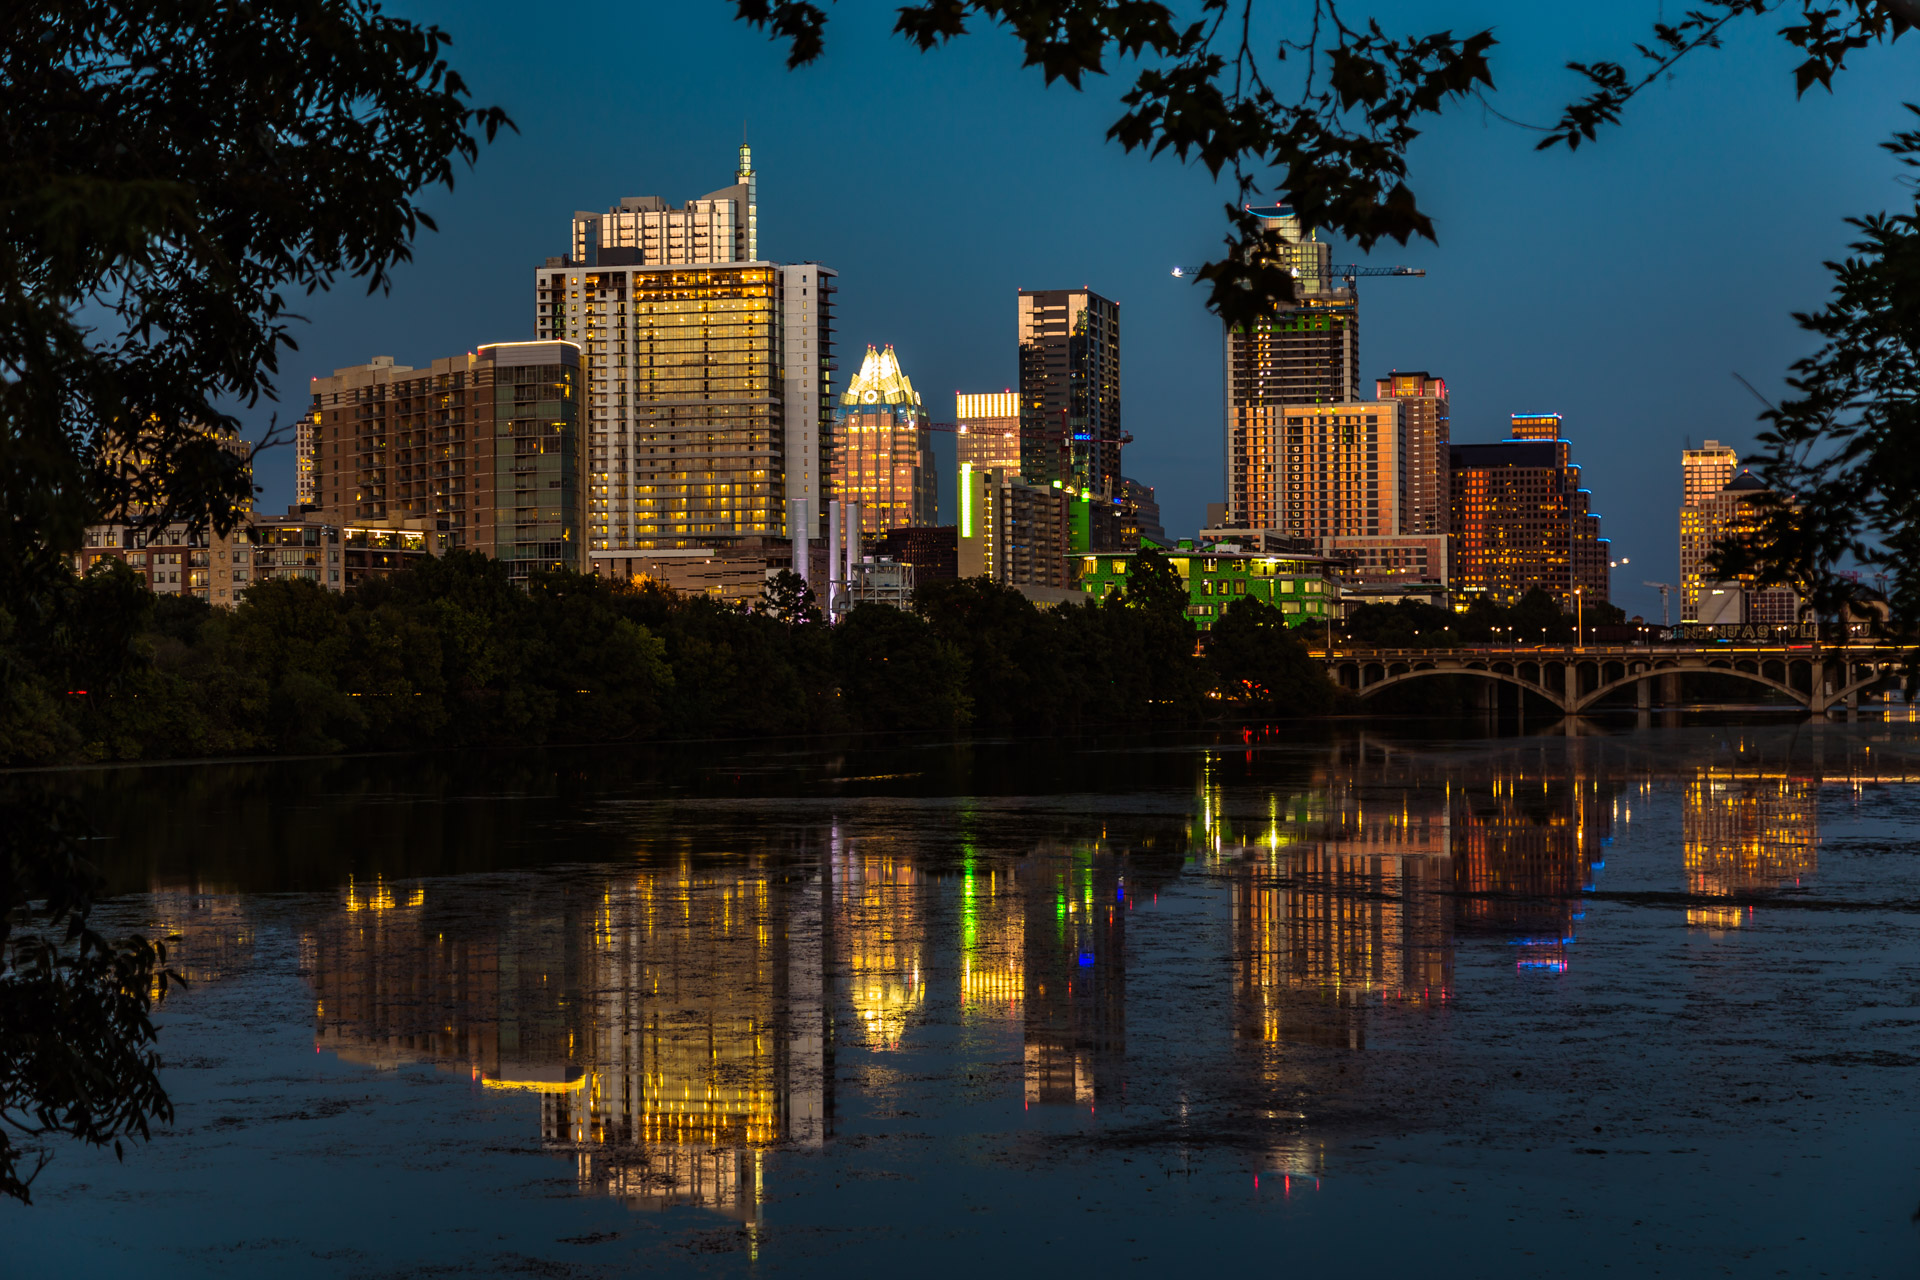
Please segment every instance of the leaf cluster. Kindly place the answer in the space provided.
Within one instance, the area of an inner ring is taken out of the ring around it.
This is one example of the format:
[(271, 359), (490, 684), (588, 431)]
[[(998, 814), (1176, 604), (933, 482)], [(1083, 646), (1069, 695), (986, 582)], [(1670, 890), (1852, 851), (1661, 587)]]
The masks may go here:
[(1570, 103), (1536, 146), (1541, 150), (1564, 144), (1569, 150), (1596, 139), (1601, 129), (1619, 123), (1628, 103), (1649, 85), (1670, 74), (1677, 63), (1698, 50), (1720, 48), (1726, 28), (1740, 19), (1758, 18), (1784, 8), (1793, 11), (1796, 19), (1779, 29), (1782, 40), (1805, 56), (1793, 69), (1797, 95), (1817, 84), (1831, 91), (1833, 77), (1844, 69), (1847, 56), (1875, 44), (1893, 41), (1920, 22), (1920, 0), (1796, 0), (1713, 0), (1700, 8), (1687, 10), (1676, 22), (1656, 21), (1649, 41), (1634, 46), (1638, 61), (1633, 69), (1618, 61), (1570, 62), (1567, 67), (1591, 86), (1587, 95)]
[[(1170, 152), (1235, 179), (1239, 200), (1227, 206), (1230, 228), (1225, 256), (1195, 273), (1210, 286), (1209, 304), (1231, 324), (1249, 324), (1294, 300), (1292, 277), (1272, 264), (1271, 244), (1245, 207), (1258, 189), (1277, 189), (1308, 224), (1343, 234), (1365, 250), (1384, 239), (1433, 238), (1433, 225), (1405, 183), (1407, 149), (1420, 134), (1422, 121), (1492, 80), (1487, 56), (1495, 43), (1491, 31), (1390, 33), (1377, 21), (1347, 23), (1336, 0), (1313, 0), (1309, 25), (1265, 47), (1253, 33), (1254, 0), (1204, 0), (1196, 21), (1184, 21), (1158, 0), (928, 0), (899, 9), (894, 31), (925, 52), (968, 34), (971, 22), (1006, 30), (1020, 43), (1026, 65), (1077, 89), (1123, 60), (1140, 64), (1108, 138), (1152, 156)], [(736, 15), (789, 45), (789, 66), (810, 63), (824, 52), (825, 13), (814, 5), (783, 0), (736, 0)], [(1288, 82), (1276, 76), (1289, 59), (1305, 71)]]
[(40, 793), (31, 782), (15, 779), (0, 787), (0, 1197), (30, 1200), (32, 1184), (49, 1157), (36, 1141), (56, 1133), (120, 1152), (123, 1136), (147, 1137), (151, 1121), (171, 1121), (172, 1106), (161, 1083), (151, 1011), (154, 1000), (177, 978), (165, 967), (165, 945), (140, 937), (110, 940), (87, 925), (99, 884), (95, 871), (79, 852), (85, 824), (71, 803)]
[[(1762, 583), (1792, 586), (1821, 616), (1836, 617), (1865, 602), (1861, 571), (1885, 583), (1884, 596), (1897, 629), (1909, 631), (1920, 622), (1920, 179), (1912, 209), (1849, 220), (1859, 233), (1847, 259), (1827, 264), (1836, 282), (1827, 307), (1794, 319), (1820, 342), (1817, 351), (1794, 364), (1788, 383), (1793, 394), (1762, 415), (1761, 452), (1752, 460), (1773, 493), (1752, 540), (1720, 548), (1716, 567), (1725, 577), (1752, 572)], [(1885, 146), (1910, 170), (1920, 170), (1919, 127), (1898, 132)]]
[(509, 123), (497, 108), (473, 108), (464, 81), (447, 62), (445, 32), (384, 14), (372, 0), (56, 0), (9, 9), (0, 24), (0, 331), (0, 605), (16, 615), (50, 583), (60, 556), (78, 547), (85, 526), (107, 517), (160, 527), (178, 520), (226, 532), (252, 495), (250, 457), (219, 442), (238, 425), (226, 408), (268, 398), (282, 351), (293, 348), (291, 299), (355, 277), (379, 291), (431, 219), (416, 201), (423, 188), (452, 185), (456, 166)]
[[(1190, 22), (1157, 0), (923, 0), (899, 8), (893, 30), (924, 53), (982, 28), (1006, 30), (1021, 45), (1024, 65), (1078, 89), (1126, 61), (1136, 65), (1107, 138), (1152, 157), (1168, 152), (1235, 180), (1224, 253), (1193, 273), (1209, 290), (1208, 305), (1231, 326), (1246, 326), (1295, 301), (1294, 281), (1278, 263), (1271, 234), (1250, 209), (1256, 191), (1276, 193), (1307, 225), (1342, 236), (1366, 252), (1384, 240), (1437, 239), (1433, 221), (1409, 184), (1409, 152), (1429, 120), (1470, 98), (1491, 108), (1493, 31), (1392, 31), (1375, 18), (1348, 18), (1340, 0), (1312, 0), (1292, 8), (1278, 40), (1256, 36), (1257, 0), (1203, 0)], [(1634, 44), (1635, 60), (1597, 59), (1567, 65), (1589, 88), (1550, 125), (1524, 125), (1542, 134), (1537, 146), (1577, 148), (1620, 120), (1630, 100), (1696, 50), (1718, 48), (1729, 25), (1787, 8), (1795, 15), (1779, 35), (1805, 56), (1794, 70), (1797, 91), (1830, 84), (1854, 51), (1896, 39), (1920, 19), (1920, 0), (1710, 0), (1673, 21), (1658, 20), (1646, 42)], [(806, 0), (734, 0), (735, 14), (788, 46), (788, 67), (812, 63), (825, 51), (826, 12)]]

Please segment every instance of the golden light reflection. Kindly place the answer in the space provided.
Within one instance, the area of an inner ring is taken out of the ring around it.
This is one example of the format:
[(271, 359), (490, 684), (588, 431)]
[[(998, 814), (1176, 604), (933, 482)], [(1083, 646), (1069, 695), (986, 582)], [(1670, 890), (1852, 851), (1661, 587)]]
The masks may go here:
[(898, 1050), (908, 1028), (925, 1004), (927, 988), (922, 975), (925, 941), (917, 870), (903, 857), (846, 850), (836, 857), (837, 925), (843, 944), (849, 996), (867, 1048)]
[(581, 1191), (619, 1196), (638, 1209), (692, 1204), (754, 1222), (760, 1200), (757, 1151), (772, 1142), (822, 1142), (830, 1131), (831, 1076), (824, 941), (832, 891), (817, 878), (790, 884), (739, 867), (701, 871), (685, 864), (613, 880), (588, 897), (532, 881), (523, 895), (448, 887), (430, 910), (421, 895), (357, 887), (303, 938), (303, 959), (316, 988), (316, 1046), (378, 1069), (424, 1062), (469, 1074), (479, 1088), (538, 1096), (542, 1137), (549, 1150), (572, 1157)]
[(1266, 830), (1227, 851), (1239, 854), (1230, 882), (1234, 928), (1236, 1035), (1260, 1043), (1296, 1042), (1357, 1049), (1364, 1046), (1363, 1001), (1438, 1003), (1449, 999), (1451, 986), (1451, 928), (1443, 889), (1450, 883), (1451, 820), (1446, 789), (1413, 788), (1371, 796), (1352, 770), (1336, 768), (1317, 778), (1304, 794), (1268, 796)]
[[(1818, 870), (1818, 778), (1781, 772), (1714, 768), (1701, 770), (1686, 786), (1683, 816), (1683, 859), (1688, 892), (1707, 897), (1735, 897), (1799, 884)], [(1752, 907), (1708, 905), (1687, 910), (1688, 925), (1719, 932), (1742, 927), (1752, 919)]]

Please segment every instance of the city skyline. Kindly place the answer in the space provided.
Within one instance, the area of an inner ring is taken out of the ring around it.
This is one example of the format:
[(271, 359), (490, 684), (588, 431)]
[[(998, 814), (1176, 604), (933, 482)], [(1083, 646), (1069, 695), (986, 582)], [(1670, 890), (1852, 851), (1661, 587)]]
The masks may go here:
[[(899, 44), (855, 21), (836, 22), (821, 66), (789, 75), (777, 50), (718, 6), (665, 16), (660, 36), (728, 50), (745, 83), (720, 106), (703, 106), (694, 69), (671, 67), (605, 123), (578, 130), (573, 89), (542, 99), (521, 92), (510, 68), (553, 37), (506, 24), (493, 6), (411, 5), (408, 11), (452, 29), (477, 98), (504, 102), (522, 132), (488, 150), (454, 194), (427, 200), (443, 230), (425, 237), (388, 300), (347, 291), (310, 300), (299, 352), (282, 360), (280, 420), (299, 413), (309, 377), (388, 353), (407, 364), (488, 341), (527, 337), (526, 271), (555, 250), (559, 220), (575, 209), (606, 209), (631, 191), (657, 191), (676, 202), (716, 188), (745, 121), (758, 171), (762, 258), (829, 262), (842, 273), (838, 337), (848, 351), (891, 341), (938, 412), (951, 391), (1012, 386), (1017, 378), (1005, 317), (1019, 288), (1091, 287), (1127, 307), (1128, 474), (1156, 487), (1169, 533), (1192, 531), (1219, 495), (1219, 327), (1197, 290), (1168, 274), (1216, 253), (1223, 188), (1169, 161), (1147, 163), (1099, 140), (1115, 109), (1099, 81), (1084, 96), (1041, 89), (1003, 40), (985, 35), (914, 63), (912, 83), (841, 91), (835, 78), (865, 57), (900, 58)], [(1424, 266), (1428, 279), (1370, 288), (1361, 380), (1424, 367), (1448, 378), (1456, 441), (1498, 440), (1508, 414), (1544, 406), (1581, 425), (1574, 443), (1619, 552), (1646, 564), (1616, 595), (1629, 612), (1657, 617), (1658, 597), (1641, 579), (1676, 581), (1677, 481), (1668, 471), (1642, 484), (1641, 459), (1711, 435), (1749, 452), (1759, 405), (1730, 375), (1737, 370), (1772, 397), (1788, 362), (1808, 348), (1789, 314), (1818, 304), (1829, 286), (1819, 262), (1844, 250), (1847, 217), (1895, 199), (1894, 170), (1877, 151), (1900, 91), (1895, 61), (1871, 52), (1833, 95), (1794, 102), (1783, 53), (1757, 28), (1677, 79), (1617, 134), (1575, 156), (1533, 156), (1529, 137), (1463, 115), (1432, 130), (1415, 155), (1442, 242), (1381, 246), (1367, 261)], [(1591, 41), (1513, 6), (1486, 15), (1502, 27), (1502, 101), (1547, 113), (1567, 87), (1558, 65)], [(884, 151), (919, 194), (906, 214), (835, 199), (845, 160)], [(945, 232), (992, 219), (997, 181), (1033, 185), (1037, 214), (965, 237)], [(263, 466), (263, 510), (293, 501), (290, 452)], [(611, 146), (608, 130), (666, 111), (683, 124)], [(1634, 237), (1636, 271), (1609, 271), (1606, 235)], [(1071, 210), (1088, 203), (1129, 213), (1090, 224)], [(944, 234), (938, 258), (923, 254), (929, 217)], [(1592, 377), (1608, 360), (1634, 368), (1629, 378)], [(952, 440), (940, 439), (940, 470), (953, 473)], [(256, 436), (275, 408), (242, 415)], [(949, 108), (960, 94), (976, 107), (963, 122)], [(609, 11), (616, 33), (640, 19)], [(1363, 258), (1336, 244), (1336, 261)]]

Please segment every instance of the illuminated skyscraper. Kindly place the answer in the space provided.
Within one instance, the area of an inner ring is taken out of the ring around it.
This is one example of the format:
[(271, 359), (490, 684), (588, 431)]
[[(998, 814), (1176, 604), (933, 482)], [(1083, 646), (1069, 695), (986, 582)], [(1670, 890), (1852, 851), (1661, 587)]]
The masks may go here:
[(900, 367), (891, 344), (881, 351), (869, 344), (862, 366), (842, 395), (834, 426), (838, 446), (833, 463), (833, 497), (859, 504), (862, 533), (875, 536), (894, 528), (933, 525), (937, 510), (937, 475), (929, 421), (919, 396)]
[(751, 259), (758, 243), (751, 161), (743, 153), (740, 183), (693, 205), (731, 202), (732, 210), (691, 210), (710, 221), (652, 224), (646, 217), (676, 213), (645, 208), (576, 217), (574, 255), (550, 259), (536, 273), (536, 311), (539, 336), (578, 342), (584, 352), (589, 493), (586, 541), (595, 567), (615, 574), (640, 551), (661, 555), (754, 554), (792, 538), (789, 523), (804, 499), (811, 532), (816, 532), (830, 490), (832, 446), (831, 372), (834, 271), (813, 263), (783, 265)]
[(1424, 372), (1396, 373), (1376, 381), (1376, 398), (1381, 401), (1394, 400), (1400, 404), (1401, 436), (1397, 482), (1401, 532), (1411, 534), (1445, 534), (1449, 532), (1450, 512), (1447, 453), (1450, 441), (1449, 399), (1445, 381)]
[(1449, 445), (1454, 584), (1464, 590), (1479, 592), (1498, 603), (1511, 603), (1538, 586), (1556, 596), (1567, 611), (1574, 611), (1576, 589), (1590, 602), (1609, 598), (1608, 540), (1600, 535), (1600, 517), (1590, 511), (1590, 494), (1579, 486), (1579, 467), (1570, 461), (1570, 449), (1558, 415), (1513, 415), (1510, 438), (1497, 444)]
[(1285, 205), (1252, 210), (1278, 238), (1280, 261), (1295, 274), (1296, 303), (1248, 329), (1227, 328), (1225, 336), (1226, 424), (1225, 458), (1228, 524), (1235, 527), (1279, 528), (1263, 522), (1282, 501), (1279, 473), (1283, 457), (1278, 432), (1289, 409), (1360, 401), (1357, 300), (1351, 290), (1333, 285), (1329, 247)]
[[(1680, 513), (1680, 559), (1683, 621), (1782, 624), (1797, 622), (1799, 598), (1790, 587), (1760, 588), (1753, 574), (1743, 575), (1738, 581), (1722, 583), (1709, 562), (1721, 542), (1747, 542), (1757, 534), (1773, 495), (1758, 478), (1745, 471), (1716, 492), (1683, 506)], [(1724, 599), (1714, 601), (1718, 608), (1703, 606), (1703, 598), (1716, 588)], [(1726, 607), (1736, 595), (1738, 599), (1737, 612)]]
[(1383, 401), (1284, 406), (1284, 417), (1272, 434), (1276, 458), (1274, 498), (1251, 510), (1262, 518), (1253, 527), (1277, 530), (1291, 536), (1324, 539), (1400, 533), (1401, 404), (1393, 399)]
[(1019, 394), (1010, 390), (997, 393), (956, 393), (956, 449), (958, 466), (981, 470), (1000, 468), (1018, 473), (1021, 465), (1021, 423)]
[(1071, 496), (1061, 487), (1029, 485), (1020, 476), (999, 468), (981, 471), (962, 468), (959, 487), (958, 574), (963, 578), (984, 576), (997, 583), (1016, 587), (1029, 586), (1063, 590), (1069, 586), (1068, 565)]
[(1687, 448), (1682, 455), (1683, 483), (1683, 506), (1693, 505), (1718, 492), (1733, 480), (1737, 467), (1737, 451), (1709, 438), (1700, 449)]
[(1018, 356), (1021, 423), (1020, 477), (1032, 484), (1060, 483), (1110, 501), (1122, 494), (1121, 449), (1126, 440), (1122, 428), (1119, 305), (1087, 289), (1019, 291)]
[(658, 196), (628, 197), (603, 214), (577, 210), (572, 219), (571, 262), (583, 266), (624, 265), (690, 265), (757, 261), (757, 182), (748, 145), (740, 146), (736, 183), (674, 209)]

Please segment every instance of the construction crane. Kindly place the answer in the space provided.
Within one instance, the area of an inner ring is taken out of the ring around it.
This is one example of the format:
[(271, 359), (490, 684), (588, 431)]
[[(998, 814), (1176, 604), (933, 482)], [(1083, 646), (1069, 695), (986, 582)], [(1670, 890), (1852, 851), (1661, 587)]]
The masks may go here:
[(1357, 277), (1414, 277), (1423, 278), (1426, 274), (1424, 269), (1405, 266), (1377, 267), (1359, 264), (1335, 264), (1330, 269), (1333, 275), (1343, 281), (1348, 289), (1357, 295)]
[(1679, 589), (1674, 584), (1670, 584), (1650, 581), (1644, 581), (1643, 586), (1655, 588), (1659, 591), (1662, 601), (1663, 626), (1671, 626), (1669, 601), (1671, 592)]
[[(1335, 264), (1330, 267), (1331, 275), (1343, 281), (1348, 289), (1357, 295), (1357, 277), (1407, 277), (1424, 278), (1426, 271), (1422, 268), (1403, 266), (1369, 266), (1361, 264)], [(1188, 268), (1177, 266), (1171, 270), (1172, 277), (1183, 278), (1189, 274)], [(1293, 273), (1297, 279), (1300, 271), (1296, 267)]]
[[(952, 433), (958, 433), (960, 429), (954, 423), (930, 421), (924, 424), (927, 429), (933, 431)], [(1134, 437), (1129, 433), (1123, 433), (1117, 438), (1123, 446), (1133, 443)]]

